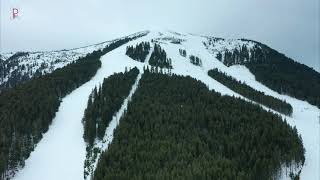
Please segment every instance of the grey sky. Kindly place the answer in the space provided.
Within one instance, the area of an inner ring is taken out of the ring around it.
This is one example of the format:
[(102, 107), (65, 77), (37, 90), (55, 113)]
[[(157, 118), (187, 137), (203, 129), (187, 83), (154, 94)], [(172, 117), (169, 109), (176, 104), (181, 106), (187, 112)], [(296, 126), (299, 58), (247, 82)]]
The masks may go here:
[[(320, 0), (198, 0), (79, 0), (1, 0), (1, 51), (6, 52), (10, 51), (63, 49), (77, 47), (112, 39), (138, 31), (150, 29), (168, 29), (180, 32), (185, 32), (229, 38), (247, 38), (262, 42), (282, 52), (298, 61), (308, 65), (320, 71), (319, 44)], [(20, 10), (20, 17), (14, 20), (10, 20), (11, 9), (16, 7)]]

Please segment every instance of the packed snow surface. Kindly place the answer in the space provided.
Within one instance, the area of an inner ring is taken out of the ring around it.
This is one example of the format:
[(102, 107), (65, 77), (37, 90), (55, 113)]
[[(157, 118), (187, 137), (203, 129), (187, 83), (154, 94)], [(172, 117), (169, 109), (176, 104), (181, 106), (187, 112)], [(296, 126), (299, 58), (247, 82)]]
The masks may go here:
[[(101, 58), (102, 66), (95, 76), (88, 82), (80, 87), (64, 98), (50, 128), (26, 162), (25, 168), (20, 171), (14, 179), (17, 180), (79, 180), (84, 179), (84, 163), (86, 151), (85, 150), (86, 145), (83, 139), (83, 127), (81, 121), (83, 117), (89, 95), (94, 87), (103, 82), (103, 78), (106, 78), (116, 72), (123, 72), (126, 67), (132, 68), (136, 66), (142, 71), (144, 64), (133, 60), (125, 55), (126, 45), (134, 45), (142, 41), (158, 42), (172, 60), (172, 73), (186, 76), (188, 75), (201, 81), (207, 85), (209, 89), (212, 89), (224, 95), (234, 96), (246, 99), (215, 80), (208, 76), (207, 72), (211, 69), (216, 68), (239, 80), (244, 81), (250, 86), (269, 95), (285, 100), (293, 106), (293, 113), (292, 117), (282, 115), (290, 125), (295, 126), (302, 138), (304, 146), (306, 150), (306, 161), (304, 166), (302, 167), (300, 176), (302, 180), (320, 180), (320, 138), (319, 140), (320, 133), (319, 120), (320, 110), (316, 107), (304, 101), (298, 100), (289, 96), (279, 94), (260, 83), (256, 81), (254, 76), (245, 66), (237, 65), (228, 67), (215, 58), (215, 53), (225, 49), (230, 49), (239, 47), (244, 43), (252, 47), (252, 42), (243, 42), (240, 40), (222, 40), (212, 41), (209, 49), (207, 37), (165, 31), (150, 33), (146, 36), (131, 42), (107, 54)], [(138, 85), (141, 74), (139, 76), (130, 93), (130, 95), (125, 101), (115, 118), (112, 120), (107, 129), (104, 141), (96, 144), (104, 150), (107, 150), (109, 144), (113, 138), (113, 131), (117, 126), (122, 113), (135, 90)], [(202, 66), (196, 66), (190, 63), (189, 55), (194, 55), (198, 57), (202, 60)], [(179, 54), (179, 49), (185, 49), (188, 57), (184, 57)], [(280, 179), (289, 179), (288, 175), (283, 171)]]

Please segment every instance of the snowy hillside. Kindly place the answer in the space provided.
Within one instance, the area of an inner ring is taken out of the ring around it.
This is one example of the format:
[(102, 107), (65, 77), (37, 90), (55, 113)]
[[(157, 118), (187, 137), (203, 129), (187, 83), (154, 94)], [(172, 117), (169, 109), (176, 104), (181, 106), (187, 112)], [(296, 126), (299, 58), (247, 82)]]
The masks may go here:
[[(269, 95), (289, 103), (293, 109), (292, 115), (288, 116), (279, 113), (260, 104), (265, 109), (281, 115), (292, 127), (296, 127), (299, 135), (301, 135), (305, 151), (305, 165), (284, 166), (277, 179), (290, 179), (289, 172), (296, 174), (301, 170), (300, 179), (305, 180), (320, 180), (320, 134), (320, 126), (319, 122), (320, 114), (319, 108), (304, 101), (277, 92), (257, 81), (255, 77), (245, 65), (238, 63), (225, 65), (225, 59), (217, 57), (219, 53), (231, 52), (236, 49), (240, 51), (244, 46), (248, 51), (248, 58), (243, 58), (245, 63), (252, 55), (250, 49), (259, 48), (260, 44), (253, 41), (243, 40), (230, 40), (164, 31), (160, 32), (151, 32), (147, 35), (132, 41), (108, 53), (101, 58), (102, 66), (91, 80), (78, 88), (64, 98), (54, 119), (49, 129), (25, 163), (25, 167), (19, 171), (13, 179), (18, 180), (58, 180), (77, 180), (84, 179), (84, 170), (90, 174), (85, 178), (90, 179), (96, 167), (97, 162), (102, 152), (108, 149), (110, 143), (113, 139), (113, 132), (121, 122), (121, 118), (138, 86), (140, 78), (143, 74), (143, 69), (147, 66), (151, 68), (149, 59), (155, 44), (159, 44), (165, 51), (171, 62), (172, 69), (163, 68), (163, 71), (185, 76), (190, 76), (205, 83), (208, 88), (224, 95), (237, 97), (253, 103), (258, 104), (239, 94), (207, 75), (209, 70), (216, 68), (255, 89)], [(88, 169), (84, 169), (84, 163), (86, 159), (86, 144), (83, 139), (83, 128), (82, 120), (89, 96), (93, 88), (102, 83), (104, 79), (118, 72), (124, 72), (126, 68), (135, 68), (139, 69), (140, 73), (129, 94), (109, 125), (102, 141), (97, 139), (93, 145), (99, 152), (95, 158), (91, 159), (92, 163)], [(96, 50), (100, 50), (113, 41), (109, 41), (94, 45), (76, 49), (47, 52), (32, 52), (20, 54), (9, 53), (1, 55), (1, 62), (5, 70), (0, 79), (0, 86), (14, 78), (24, 79), (23, 76), (32, 77), (37, 73), (46, 74)], [(135, 61), (126, 55), (127, 46), (133, 46), (142, 42), (150, 42), (151, 50), (147, 57), (146, 62)], [(191, 55), (196, 58), (192, 61)]]
[[(50, 73), (56, 69), (61, 68), (74, 61), (80, 58), (85, 56), (90, 53), (101, 50), (110, 44), (118, 40), (126, 38), (125, 36), (121, 38), (112, 40), (88, 46), (66, 50), (53, 51), (35, 52), (15, 52), (0, 54), (0, 90), (3, 88), (9, 88), (21, 82), (25, 82), (31, 78)], [(133, 37), (138, 35), (148, 33), (146, 32), (141, 32), (127, 36), (128, 37)]]

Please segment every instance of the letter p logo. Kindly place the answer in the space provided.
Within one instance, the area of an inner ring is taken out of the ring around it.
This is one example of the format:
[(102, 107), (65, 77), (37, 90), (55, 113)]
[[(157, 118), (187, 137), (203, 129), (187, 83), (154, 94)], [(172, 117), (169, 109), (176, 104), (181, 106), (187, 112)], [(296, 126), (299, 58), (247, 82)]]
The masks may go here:
[(14, 19), (18, 17), (19, 10), (17, 8), (13, 8), (12, 11), (12, 19)]

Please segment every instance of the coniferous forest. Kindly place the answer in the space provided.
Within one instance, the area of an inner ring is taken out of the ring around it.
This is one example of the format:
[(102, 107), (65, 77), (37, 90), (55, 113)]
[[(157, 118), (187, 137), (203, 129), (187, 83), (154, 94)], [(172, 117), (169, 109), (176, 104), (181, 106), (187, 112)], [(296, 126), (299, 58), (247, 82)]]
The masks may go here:
[(161, 47), (159, 44), (155, 44), (154, 46), (154, 50), (151, 55), (149, 62), (150, 65), (152, 66), (156, 66), (160, 68), (163, 68), (172, 69), (172, 60), (169, 58), (167, 58), (167, 54), (166, 53)]
[(284, 114), (290, 116), (291, 116), (293, 110), (291, 105), (288, 103), (282, 100), (275, 98), (272, 96), (266, 95), (262, 92), (256, 90), (245, 84), (222, 72), (221, 72), (217, 69), (213, 69), (209, 71), (208, 70), (208, 75), (232, 90), (249, 99), (266, 106), (267, 107)]
[(190, 77), (185, 77), (174, 75), (170, 76), (158, 73), (151, 73), (146, 70), (124, 116), (114, 134), (114, 138), (107, 151), (101, 156), (94, 174), (94, 180), (121, 179), (184, 179), (225, 179), (229, 180), (240, 179), (247, 180), (254, 179), (270, 179), (276, 175), (281, 165), (292, 165), (292, 161), (300, 165), (304, 163), (304, 150), (301, 138), (297, 134), (297, 130), (290, 126), (277, 115), (266, 111), (258, 106), (234, 97), (222, 96), (218, 93), (211, 91), (202, 83)]
[(146, 58), (149, 53), (151, 47), (149, 42), (143, 42), (139, 44), (138, 43), (135, 47), (133, 46), (128, 46), (126, 50), (126, 55), (135, 60), (141, 62), (145, 62)]
[(13, 172), (19, 167), (24, 166), (24, 160), (28, 158), (30, 154), (42, 137), (42, 134), (46, 132), (54, 117), (60, 104), (62, 98), (84, 83), (92, 78), (101, 65), (100, 58), (103, 55), (137, 37), (131, 37), (115, 41), (101, 50), (95, 51), (80, 59), (62, 68), (56, 70), (50, 74), (44, 75), (31, 80), (7, 90), (3, 90), (0, 95), (0, 177), (4, 177), (9, 171)]
[[(320, 74), (313, 69), (305, 65), (298, 63), (273, 49), (265, 45), (258, 42), (242, 39), (244, 41), (253, 42), (257, 44), (251, 49), (247, 48), (244, 44), (241, 48), (230, 51), (220, 52), (215, 56), (226, 65), (231, 66), (237, 64), (242, 64), (246, 66), (255, 76), (256, 80), (262, 83), (271, 89), (272, 89), (281, 94), (286, 94), (294, 97), (298, 99), (306, 101), (313, 105), (315, 105), (320, 108)], [(305, 83), (307, 79), (308, 83)]]
[(115, 114), (120, 108), (124, 100), (128, 95), (140, 71), (136, 68), (132, 68), (129, 72), (121, 73), (117, 73), (105, 79), (104, 80), (102, 85), (98, 87), (94, 88), (89, 98), (87, 108), (83, 119), (84, 125), (84, 138), (90, 147), (96, 138), (102, 139), (105, 134), (105, 130)]

